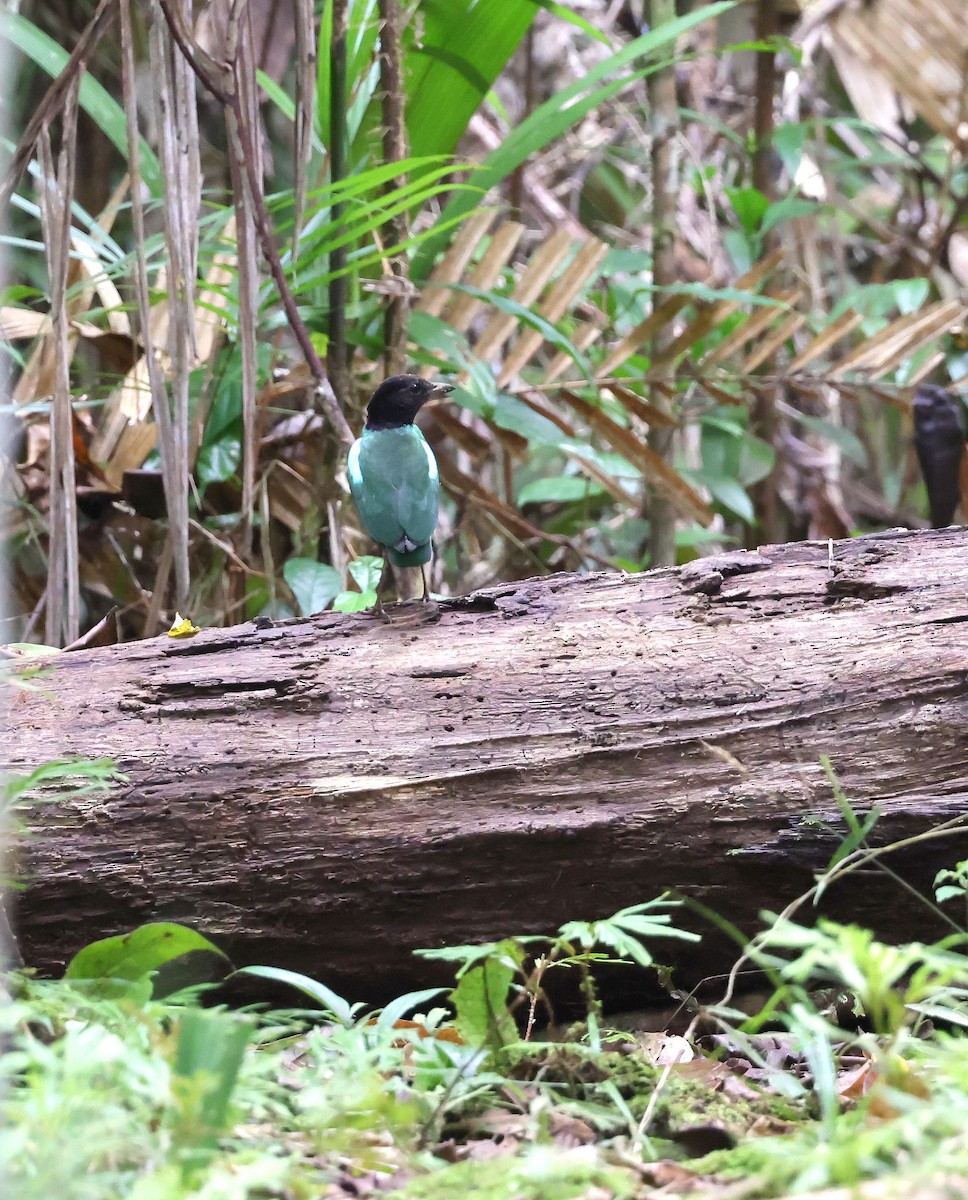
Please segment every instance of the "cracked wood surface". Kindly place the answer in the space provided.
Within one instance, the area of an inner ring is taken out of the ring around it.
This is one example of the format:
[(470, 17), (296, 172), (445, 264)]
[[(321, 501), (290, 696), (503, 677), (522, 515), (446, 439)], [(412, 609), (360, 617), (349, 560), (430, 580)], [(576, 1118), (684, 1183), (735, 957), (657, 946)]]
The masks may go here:
[[(797, 895), (828, 860), (844, 829), (820, 756), (828, 755), (851, 802), (885, 812), (874, 839), (893, 840), (966, 812), (968, 782), (968, 533), (949, 530), (878, 535), (835, 544), (801, 543), (721, 556), (641, 575), (554, 576), (509, 584), (436, 606), (404, 605), (390, 624), (363, 613), (203, 632), (187, 642), (164, 639), (62, 655), (32, 690), (10, 690), (6, 764), (19, 769), (63, 756), (112, 757), (130, 781), (104, 796), (36, 804), (20, 860), (30, 882), (19, 900), (18, 928), (27, 963), (53, 971), (83, 943), (151, 919), (183, 920), (224, 942), (237, 963), (257, 961), (294, 968), (370, 997), (441, 977), (411, 948), (554, 930), (564, 920), (593, 918), (677, 887), (743, 925)], [(866, 880), (831, 896), (834, 913), (923, 938), (926, 916), (889, 881)], [(937, 868), (968, 856), (968, 843), (952, 838), (909, 856), (905, 866), (924, 887)], [(732, 953), (707, 946), (678, 955), (689, 977), (728, 965)]]

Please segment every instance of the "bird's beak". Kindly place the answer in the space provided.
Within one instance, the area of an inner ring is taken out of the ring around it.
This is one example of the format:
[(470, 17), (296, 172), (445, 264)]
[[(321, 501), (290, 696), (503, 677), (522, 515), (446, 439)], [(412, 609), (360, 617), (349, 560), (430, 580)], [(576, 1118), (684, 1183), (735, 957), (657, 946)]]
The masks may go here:
[(454, 389), (453, 385), (436, 383), (432, 385), (429, 395), (431, 399), (442, 399), (451, 393)]

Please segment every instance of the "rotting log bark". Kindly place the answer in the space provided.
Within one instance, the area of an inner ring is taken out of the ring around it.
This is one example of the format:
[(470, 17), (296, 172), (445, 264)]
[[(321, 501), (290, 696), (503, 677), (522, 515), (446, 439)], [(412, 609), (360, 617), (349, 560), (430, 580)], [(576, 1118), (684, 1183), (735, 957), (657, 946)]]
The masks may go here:
[[(915, 834), (968, 809), (968, 532), (948, 530), (871, 536), (834, 544), (794, 543), (637, 575), (554, 576), (496, 587), (438, 606), (406, 605), (392, 625), (372, 616), (326, 614), (257, 631), (252, 625), (68, 654), (55, 660), (39, 691), (12, 689), (5, 759), (15, 770), (67, 755), (112, 756), (130, 781), (105, 798), (37, 804), (21, 858), (27, 881), (16, 921), (26, 962), (53, 971), (84, 942), (154, 919), (182, 920), (223, 941), (236, 961), (290, 966), (369, 998), (434, 978), (432, 967), (411, 957), (411, 948), (554, 930), (564, 920), (594, 918), (677, 887), (747, 928), (762, 908), (777, 909), (810, 884), (812, 871), (826, 864), (844, 828), (820, 759), (828, 755), (851, 802), (885, 813), (873, 836), (883, 842)], [(886, 878), (872, 875), (831, 897), (833, 911), (900, 937), (928, 935), (927, 915)], [(968, 856), (968, 843), (956, 835), (897, 861), (923, 887), (937, 868)], [(733, 952), (712, 946), (683, 961), (693, 978), (729, 964)]]

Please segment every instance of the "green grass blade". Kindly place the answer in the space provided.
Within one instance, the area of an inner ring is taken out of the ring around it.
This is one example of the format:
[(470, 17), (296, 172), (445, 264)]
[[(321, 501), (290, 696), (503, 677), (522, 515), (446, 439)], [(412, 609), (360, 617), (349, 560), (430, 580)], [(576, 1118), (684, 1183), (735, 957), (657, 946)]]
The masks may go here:
[[(48, 36), (19, 14), (0, 11), (0, 34), (52, 78), (58, 78), (69, 59), (69, 54)], [(127, 162), (127, 124), (124, 111), (100, 83), (86, 72), (81, 81), (79, 97), (80, 106), (95, 121)], [(141, 142), (141, 174), (154, 197), (162, 194), (162, 182), (160, 168), (155, 154), (142, 137)]]
[[(582, 78), (561, 91), (534, 111), (471, 174), (467, 183), (485, 193), (499, 183), (529, 157), (542, 149), (594, 108), (606, 101), (633, 81), (654, 71), (660, 64), (653, 64), (605, 83), (601, 81), (665, 47), (698, 23), (712, 18), (734, 6), (735, 0), (722, 0), (669, 22), (635, 40), (596, 66)], [(419, 283), (428, 275), (436, 254), (442, 249), (444, 239), (435, 237), (428, 240), (412, 267), (411, 278)], [(441, 215), (442, 220), (469, 213), (475, 202), (472, 196), (456, 195), (449, 200)]]

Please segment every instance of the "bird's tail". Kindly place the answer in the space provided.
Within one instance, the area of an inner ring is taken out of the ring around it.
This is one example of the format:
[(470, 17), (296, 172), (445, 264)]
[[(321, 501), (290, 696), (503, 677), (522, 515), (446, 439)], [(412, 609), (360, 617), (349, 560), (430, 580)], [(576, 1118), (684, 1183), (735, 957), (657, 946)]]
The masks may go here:
[(428, 542), (417, 546), (413, 550), (405, 551), (400, 551), (392, 547), (386, 548), (388, 558), (392, 565), (399, 568), (412, 567), (419, 567), (429, 562), (432, 555), (432, 544)]

